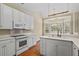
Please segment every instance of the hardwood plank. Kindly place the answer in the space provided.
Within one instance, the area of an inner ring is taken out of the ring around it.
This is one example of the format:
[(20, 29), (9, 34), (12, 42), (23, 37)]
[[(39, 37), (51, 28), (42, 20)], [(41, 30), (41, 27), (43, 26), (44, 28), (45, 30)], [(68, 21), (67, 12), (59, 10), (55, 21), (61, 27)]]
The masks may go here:
[(37, 44), (31, 48), (24, 52), (17, 56), (40, 56), (40, 43), (38, 41)]

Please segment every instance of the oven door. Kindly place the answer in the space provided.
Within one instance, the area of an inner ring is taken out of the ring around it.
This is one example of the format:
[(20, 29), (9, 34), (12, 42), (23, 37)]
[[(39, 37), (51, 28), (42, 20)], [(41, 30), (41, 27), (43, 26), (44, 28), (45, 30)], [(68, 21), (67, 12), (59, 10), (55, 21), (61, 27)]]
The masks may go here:
[(27, 38), (23, 37), (24, 38), (20, 38), (16, 39), (16, 50), (19, 50), (23, 48), (27, 47)]

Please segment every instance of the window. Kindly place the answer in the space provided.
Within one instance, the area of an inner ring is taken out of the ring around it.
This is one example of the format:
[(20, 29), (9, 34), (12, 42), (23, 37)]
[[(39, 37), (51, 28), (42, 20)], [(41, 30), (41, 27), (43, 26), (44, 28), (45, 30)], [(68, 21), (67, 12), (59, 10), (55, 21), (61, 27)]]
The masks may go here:
[(58, 33), (62, 35), (65, 34), (70, 34), (71, 32), (71, 16), (61, 16), (63, 17), (58, 17), (44, 20), (44, 34), (48, 34), (57, 35)]

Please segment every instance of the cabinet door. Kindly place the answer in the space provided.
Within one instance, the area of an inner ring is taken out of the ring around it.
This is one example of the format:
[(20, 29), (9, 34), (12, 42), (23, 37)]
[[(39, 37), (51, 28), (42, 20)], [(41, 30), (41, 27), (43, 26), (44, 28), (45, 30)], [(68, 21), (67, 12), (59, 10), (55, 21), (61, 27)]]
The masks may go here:
[[(9, 51), (10, 49), (8, 50), (8, 45), (7, 44), (4, 43), (4, 44), (2, 44), (2, 46), (0, 46), (0, 56), (9, 56), (10, 54), (9, 54)], [(6, 44), (4, 45), (4, 44)]]
[(46, 44), (45, 48), (46, 46), (45, 50), (47, 51), (45, 51), (47, 56), (71, 56), (73, 52), (72, 50), (73, 50), (72, 46), (72, 42), (66, 42), (68, 41), (64, 42), (66, 41), (57, 40), (49, 39), (44, 39), (46, 40), (45, 44), (46, 42), (45, 46)]
[(0, 56), (7, 56), (9, 52), (8, 50), (7, 52), (7, 41), (0, 41)]
[(58, 45), (56, 49), (57, 51), (57, 56), (71, 56), (72, 55), (72, 51), (71, 46)]
[(9, 7), (3, 4), (1, 4), (1, 13), (0, 11), (1, 15), (0, 17), (1, 17), (0, 21), (1, 21), (0, 27), (2, 28), (0, 29), (12, 29), (12, 8)]
[[(12, 40), (8, 40), (6, 39), (5, 41), (1, 41), (0, 44), (0, 56), (11, 56), (15, 55), (15, 40), (14, 39)], [(10, 39), (11, 39), (11, 38), (10, 37)]]
[(25, 29), (29, 29), (29, 15), (25, 15), (25, 23), (24, 21), (25, 25)]
[(21, 12), (15, 9), (13, 11), (13, 19), (14, 17), (13, 21), (14, 19), (13, 25), (14, 23), (14, 28), (22, 28), (23, 25), (22, 24), (21, 16)]
[(2, 56), (10, 56), (9, 52), (10, 54), (10, 46), (9, 48), (10, 42), (9, 41), (11, 40), (4, 40), (6, 41), (1, 41), (5, 43), (1, 44), (3, 45), (3, 49), (4, 55)]
[(46, 49), (45, 51), (46, 47), (46, 43), (45, 39), (41, 39), (40, 42), (40, 54), (42, 55), (46, 55)]
[(31, 36), (30, 37), (30, 45), (32, 48), (33, 44), (33, 40)]
[(46, 51), (45, 51), (47, 56), (56, 56), (56, 51), (57, 53), (56, 49), (57, 47), (54, 41), (54, 44), (52, 40), (46, 40)]
[[(8, 47), (10, 44), (9, 45), (6, 43), (4, 47), (4, 56), (10, 56), (10, 54), (9, 55), (10, 51), (9, 50), (10, 50), (9, 47)], [(9, 49), (9, 50), (8, 50)]]
[(10, 51), (10, 55), (12, 55), (10, 56), (15, 55), (15, 40), (14, 39), (10, 41), (10, 48), (11, 50)]
[(24, 28), (25, 24), (25, 17), (24, 19), (25, 14), (23, 12), (19, 12), (19, 18), (20, 22), (19, 23), (21, 24), (21, 28)]
[(32, 37), (33, 45), (35, 45), (37, 41), (36, 42), (36, 38), (33, 34)]
[(74, 44), (73, 45), (73, 56), (78, 56), (78, 50), (79, 50), (77, 46)]
[(20, 27), (19, 26), (19, 12), (15, 9), (13, 9), (13, 19), (14, 23), (13, 21), (14, 28)]
[(33, 17), (32, 17), (29, 15), (25, 15), (25, 29), (33, 29)]
[(29, 28), (32, 29), (33, 29), (33, 17), (31, 15), (29, 18)]
[(15, 40), (13, 39), (14, 40), (9, 40), (6, 45), (7, 45), (6, 50), (7, 50), (7, 54), (8, 56), (12, 56), (15, 55)]
[(5, 54), (4, 49), (5, 51), (4, 44), (3, 42), (2, 42), (0, 42), (0, 56), (4, 56)]
[(28, 39), (28, 43), (27, 41), (28, 44), (28, 47), (32, 47), (32, 39), (29, 35)]

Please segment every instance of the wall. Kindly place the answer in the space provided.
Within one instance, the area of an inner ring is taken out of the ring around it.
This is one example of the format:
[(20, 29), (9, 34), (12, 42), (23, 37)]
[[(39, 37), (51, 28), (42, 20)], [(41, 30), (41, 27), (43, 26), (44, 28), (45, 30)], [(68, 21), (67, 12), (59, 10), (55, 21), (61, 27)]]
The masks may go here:
[(35, 13), (33, 14), (35, 19), (34, 20), (34, 30), (33, 31), (37, 37), (37, 40), (39, 40), (39, 38), (42, 34), (42, 19), (41, 15)]

